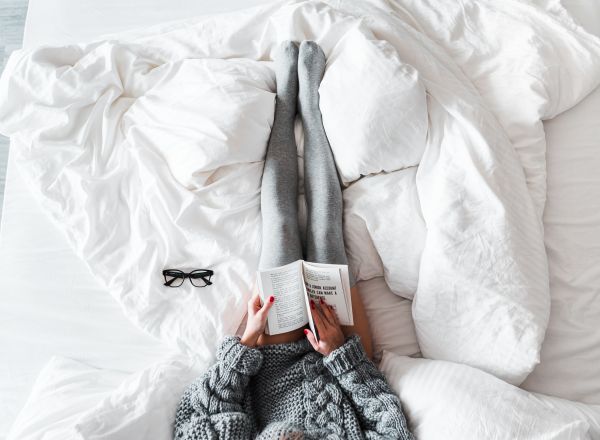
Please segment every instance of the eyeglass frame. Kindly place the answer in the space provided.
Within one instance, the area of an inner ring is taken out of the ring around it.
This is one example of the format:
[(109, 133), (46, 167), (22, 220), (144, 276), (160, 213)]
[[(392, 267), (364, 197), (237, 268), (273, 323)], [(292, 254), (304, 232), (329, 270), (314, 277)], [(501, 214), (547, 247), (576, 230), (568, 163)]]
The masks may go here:
[[(201, 288), (209, 286), (213, 284), (210, 278), (214, 275), (214, 271), (207, 269), (197, 269), (187, 273), (181, 270), (177, 269), (164, 269), (162, 272), (165, 281), (162, 285), (172, 288), (176, 288), (182, 286), (186, 278), (190, 280), (190, 282), (194, 287)], [(198, 286), (193, 283), (191, 275), (200, 272), (203, 274), (194, 279), (201, 278), (205, 282), (205, 286)], [(175, 280), (182, 279), (181, 283), (175, 286), (172, 285)], [(174, 278), (170, 281), (167, 280), (167, 274)], [(177, 275), (173, 275), (174, 272)]]

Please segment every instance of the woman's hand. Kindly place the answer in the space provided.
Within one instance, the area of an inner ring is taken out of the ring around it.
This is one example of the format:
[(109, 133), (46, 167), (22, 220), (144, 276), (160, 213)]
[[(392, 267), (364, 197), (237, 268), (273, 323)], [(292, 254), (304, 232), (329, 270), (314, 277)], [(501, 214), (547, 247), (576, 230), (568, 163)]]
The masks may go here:
[(345, 337), (342, 331), (337, 315), (331, 306), (327, 305), (321, 297), (320, 304), (318, 308), (313, 300), (310, 301), (312, 318), (319, 336), (318, 342), (315, 336), (309, 329), (305, 329), (304, 332), (313, 348), (318, 352), (325, 356), (329, 355), (333, 351), (343, 345), (345, 341)]
[(268, 313), (274, 303), (275, 297), (271, 295), (268, 300), (262, 306), (259, 294), (256, 292), (248, 302), (248, 313), (246, 327), (240, 341), (244, 345), (251, 347), (256, 347), (259, 338), (264, 332)]

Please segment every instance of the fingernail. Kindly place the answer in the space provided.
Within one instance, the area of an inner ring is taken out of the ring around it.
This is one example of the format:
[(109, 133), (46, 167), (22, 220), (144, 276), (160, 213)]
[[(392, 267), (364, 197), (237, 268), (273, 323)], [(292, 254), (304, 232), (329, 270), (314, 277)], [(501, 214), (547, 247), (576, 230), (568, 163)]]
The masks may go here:
[(315, 309), (315, 304), (313, 300), (310, 301), (311, 307), (313, 309)]
[(324, 298), (320, 298), (320, 303), (323, 304), (325, 303), (323, 299)]
[(270, 296), (269, 300), (272, 304), (275, 300), (275, 297), (274, 296)]
[(306, 329), (304, 329), (304, 334), (307, 335), (308, 334), (308, 330)]

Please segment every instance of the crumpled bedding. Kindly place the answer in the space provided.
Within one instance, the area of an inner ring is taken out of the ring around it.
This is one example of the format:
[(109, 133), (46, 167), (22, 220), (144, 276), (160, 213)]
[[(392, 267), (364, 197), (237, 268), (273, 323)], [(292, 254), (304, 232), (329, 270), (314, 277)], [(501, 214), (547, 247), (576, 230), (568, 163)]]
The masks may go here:
[[(259, 193), (262, 164), (274, 107), (274, 77), (270, 60), (280, 40), (317, 40), (329, 58), (321, 90), (323, 119), (344, 185), (346, 241), (351, 267), (359, 280), (383, 275), (394, 293), (412, 299), (416, 335), (424, 357), (467, 364), (518, 386), (536, 365), (549, 314), (548, 274), (541, 221), (545, 190), (545, 143), (541, 122), (575, 105), (598, 84), (600, 45), (570, 20), (557, 2), (371, 1), (288, 1), (230, 14), (196, 18), (83, 45), (22, 51), (12, 55), (0, 82), (0, 132), (18, 138), (23, 148), (15, 151), (22, 173), (46, 210), (64, 229), (73, 247), (138, 326), (208, 364), (221, 337), (236, 330), (244, 313), (260, 251)], [(214, 269), (215, 285), (199, 291), (187, 283), (177, 290), (162, 287), (161, 270), (166, 267)], [(299, 164), (302, 159), (302, 143), (299, 135)]]
[[(47, 210), (62, 224), (77, 251), (140, 327), (204, 359), (212, 358), (216, 339), (235, 330), (243, 314), (260, 247), (260, 215), (258, 207), (261, 165), (273, 111), (273, 74), (267, 62), (281, 39), (315, 39), (329, 55), (350, 36), (388, 47), (378, 53), (382, 61), (394, 56), (426, 90), (427, 130), (415, 180), (426, 235), (421, 252), (412, 312), (423, 356), (467, 363), (518, 385), (536, 364), (549, 312), (548, 280), (541, 225), (508, 124), (503, 122), (507, 78), (496, 79), (495, 72), (510, 69), (516, 59), (526, 62), (510, 75), (511, 89), (523, 91), (535, 72), (531, 54), (561, 69), (548, 69), (533, 85), (543, 84), (543, 94), (534, 88), (532, 99), (520, 92), (523, 103), (546, 99), (537, 112), (550, 116), (575, 103), (596, 84), (593, 74), (596, 47), (584, 39), (582, 32), (525, 3), (515, 2), (513, 7), (522, 10), (518, 17), (484, 1), (463, 16), (485, 26), (485, 12), (503, 15), (505, 39), (514, 40), (509, 24), (544, 36), (542, 46), (537, 38), (518, 52), (494, 51), (498, 33), (491, 40), (465, 38), (471, 55), (464, 63), (460, 43), (449, 52), (401, 18), (406, 9), (429, 16), (443, 4), (391, 3), (387, 11), (363, 3), (341, 2), (334, 7), (318, 2), (296, 2), (222, 16), (197, 19), (147, 35), (60, 48), (43, 48), (13, 55), (2, 79), (1, 132), (21, 138), (27, 147), (16, 152), (25, 174)], [(161, 285), (161, 270), (165, 267), (209, 267), (216, 271), (215, 285), (200, 292), (188, 286), (175, 292)], [(373, 120), (358, 111), (348, 114), (347, 125), (365, 127), (377, 145), (382, 132), (393, 140), (394, 114), (403, 110), (402, 95), (388, 103), (384, 117)], [(415, 153), (400, 148), (379, 156), (379, 169), (392, 174), (387, 157), (405, 157), (396, 167), (415, 166)], [(359, 162), (370, 155), (368, 149), (344, 151), (343, 125), (331, 143), (336, 158), (356, 153)], [(375, 81), (385, 69), (363, 70), (358, 66), (346, 74), (359, 80), (371, 73)], [(392, 226), (374, 239), (401, 240), (405, 232)], [(381, 253), (387, 272), (403, 271), (385, 252)], [(405, 92), (408, 108), (418, 108), (419, 93)], [(471, 65), (479, 66), (476, 84), (467, 77)], [(331, 105), (322, 111), (325, 125), (335, 110)], [(367, 213), (367, 227), (380, 215), (377, 209)], [(322, 94), (329, 97), (326, 74)], [(484, 84), (486, 100), (476, 88)], [(417, 27), (428, 28), (425, 18)], [(364, 174), (375, 172), (371, 163)], [(394, 87), (388, 80), (381, 88)], [(361, 246), (349, 240), (348, 247)]]

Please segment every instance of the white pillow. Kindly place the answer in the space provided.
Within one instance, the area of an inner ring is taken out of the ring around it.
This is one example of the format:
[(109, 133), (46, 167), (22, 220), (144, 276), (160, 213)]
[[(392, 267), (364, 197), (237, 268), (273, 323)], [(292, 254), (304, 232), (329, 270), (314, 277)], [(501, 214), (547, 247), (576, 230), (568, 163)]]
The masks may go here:
[(327, 68), (319, 90), (323, 122), (342, 181), (346, 184), (355, 180), (361, 176), (386, 171), (393, 171), (418, 164), (424, 151), (428, 124), (425, 88), (420, 81), (418, 72), (411, 66), (402, 62), (394, 48), (387, 42), (366, 38), (362, 31), (355, 29), (346, 33), (328, 56)]
[[(577, 103), (599, 84), (597, 70), (600, 66), (600, 43), (573, 23), (558, 1), (482, 1), (466, 8), (463, 3), (444, 0), (431, 0), (423, 3), (410, 0), (399, 0), (390, 4), (402, 18), (432, 39), (444, 49), (473, 83), (487, 105), (494, 113), (513, 144), (521, 161), (538, 215), (542, 217), (546, 195), (546, 165), (545, 160), (546, 144), (542, 121), (554, 117)], [(546, 14), (545, 8), (553, 15)]]
[(364, 280), (368, 280), (377, 277), (382, 277), (384, 273), (383, 264), (376, 248), (373, 242), (371, 234), (367, 226), (367, 220), (361, 216), (361, 213), (353, 207), (352, 198), (352, 193), (346, 196), (347, 190), (343, 192), (344, 202), (344, 214), (343, 218), (344, 240), (349, 267), (357, 281)]
[[(383, 265), (383, 274), (391, 292), (409, 299), (413, 298), (418, 286), (420, 264), (427, 231), (421, 212), (421, 207), (415, 181), (417, 167), (411, 167), (403, 170), (364, 177), (350, 185), (344, 192), (344, 214), (347, 252), (350, 266), (354, 268), (358, 279), (365, 279), (383, 275), (377, 271), (378, 266)], [(368, 252), (373, 247), (376, 252)], [(366, 257), (360, 259), (361, 254)], [(362, 236), (361, 240), (356, 239)]]
[(262, 161), (270, 134), (274, 111), (275, 87), (274, 74), (268, 64), (246, 59), (223, 60), (219, 59), (185, 59), (177, 62), (165, 64), (157, 68), (153, 74), (168, 79), (159, 81), (134, 103), (123, 116), (122, 127), (128, 141), (133, 145), (143, 145), (159, 153), (168, 164), (172, 174), (182, 185), (191, 190), (197, 189), (215, 179), (215, 169), (233, 164)]
[(574, 440), (591, 439), (589, 423), (571, 413), (567, 415), (546, 404), (533, 395), (480, 370), (461, 364), (400, 356), (385, 352), (380, 367), (391, 386), (399, 396), (411, 430), (419, 440), (479, 440), (484, 439), (505, 440)]
[(372, 336), (373, 344), (374, 360), (379, 361), (385, 351), (404, 356), (420, 356), (420, 350), (416, 335), (412, 314), (412, 301), (395, 295), (389, 288), (382, 276), (365, 281), (358, 281), (357, 287), (367, 315)]

